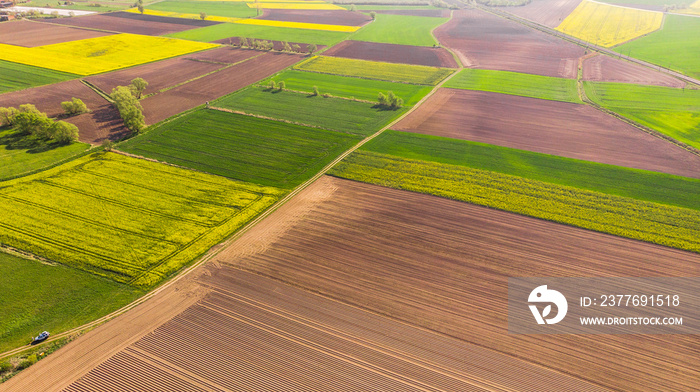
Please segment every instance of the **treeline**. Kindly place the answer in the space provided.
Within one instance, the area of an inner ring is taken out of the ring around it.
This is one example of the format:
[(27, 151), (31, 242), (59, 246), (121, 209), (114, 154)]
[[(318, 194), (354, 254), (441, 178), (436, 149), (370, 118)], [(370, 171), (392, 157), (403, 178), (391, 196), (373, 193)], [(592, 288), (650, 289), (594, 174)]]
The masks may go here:
[(145, 128), (145, 118), (142, 112), (143, 109), (139, 101), (148, 84), (143, 78), (134, 78), (129, 86), (118, 86), (114, 88), (109, 96), (113, 101), (115, 106), (119, 112), (125, 126), (133, 133), (138, 133)]
[[(257, 50), (270, 51), (274, 49), (274, 44), (272, 41), (252, 39), (254, 38), (239, 37), (239, 41), (238, 46), (242, 48), (247, 48)], [(279, 51), (293, 53), (303, 53), (299, 44), (289, 44), (287, 41), (282, 42), (283, 48)], [(315, 53), (317, 50), (317, 45), (313, 44), (307, 45), (306, 53), (311, 54)], [(235, 46), (232, 40), (228, 40), (230, 45)]]
[[(39, 139), (56, 142), (60, 144), (68, 144), (78, 140), (79, 131), (77, 127), (73, 124), (62, 121), (57, 121), (48, 117), (46, 114), (40, 111), (32, 104), (20, 105), (18, 109), (13, 107), (5, 108), (0, 108), (0, 126), (11, 126), (19, 132), (28, 135), (33, 136)], [(67, 103), (72, 104), (72, 102)]]

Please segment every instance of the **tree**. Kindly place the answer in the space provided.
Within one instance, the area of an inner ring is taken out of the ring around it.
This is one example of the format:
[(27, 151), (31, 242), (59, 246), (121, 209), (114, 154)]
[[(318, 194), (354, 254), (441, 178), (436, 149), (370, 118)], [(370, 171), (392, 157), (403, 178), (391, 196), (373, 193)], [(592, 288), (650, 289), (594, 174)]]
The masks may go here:
[(394, 110), (395, 110), (403, 106), (404, 101), (393, 93), (391, 90), (386, 95), (380, 92), (378, 95), (378, 101), (380, 106)]
[(144, 117), (142, 113), (142, 106), (132, 93), (131, 88), (124, 86), (118, 86), (111, 91), (110, 98), (112, 99), (122, 118), (126, 127), (135, 133), (140, 132), (145, 126)]
[(0, 107), (0, 126), (12, 125), (14, 122), (14, 117), (18, 112), (17, 108), (12, 107), (4, 108), (5, 107)]
[(73, 124), (62, 121), (58, 121), (51, 125), (49, 132), (52, 139), (61, 144), (68, 144), (74, 142), (78, 140), (78, 128)]
[(247, 47), (249, 46), (249, 42), (248, 42), (247, 38), (243, 37), (240, 37), (239, 41), (239, 45), (242, 47)]
[(144, 14), (144, 7), (143, 0), (138, 0), (136, 5), (138, 10), (141, 14)]
[(318, 87), (317, 86), (313, 86), (313, 96), (318, 96), (320, 94), (319, 91)]
[(317, 46), (314, 44), (310, 44), (307, 48), (307, 50), (310, 55), (314, 53), (317, 49)]
[(371, 10), (370, 15), (371, 19), (374, 20), (376, 19), (376, 12), (372, 11)]
[(387, 106), (388, 102), (387, 97), (384, 93), (380, 92), (378, 95), (378, 99), (379, 105), (383, 106)]
[(67, 115), (70, 116), (81, 114), (89, 111), (87, 107), (82, 100), (77, 98), (73, 97), (71, 101), (61, 102), (61, 106)]
[(295, 52), (299, 53), (301, 52), (301, 48), (300, 45), (296, 44), (293, 44), (292, 46), (292, 50)]
[(291, 52), (292, 50), (292, 49), (289, 43), (285, 41), (284, 43), (283, 41), (283, 51), (287, 52)]
[(53, 123), (53, 120), (49, 119), (46, 114), (41, 112), (33, 105), (29, 104), (20, 105), (18, 113), (13, 118), (13, 123), (19, 132), (34, 135), (40, 138), (49, 138), (49, 129)]
[(108, 139), (105, 139), (102, 144), (102, 148), (107, 152), (111, 152), (114, 146), (114, 142)]
[(286, 85), (284, 81), (280, 81), (278, 85), (278, 89), (279, 91), (283, 91), (285, 89)]
[(351, 4), (349, 8), (349, 11), (354, 12), (358, 11), (357, 10), (357, 8), (355, 4)]
[(205, 20), (207, 16), (208, 15), (204, 12), (200, 12), (200, 18), (203, 20)]
[(139, 77), (132, 80), (130, 86), (131, 89), (133, 94), (139, 99), (141, 98), (143, 92), (147, 88), (148, 84), (145, 80)]
[(274, 80), (270, 80), (269, 84), (268, 85), (269, 89), (272, 90), (276, 88), (276, 84)]

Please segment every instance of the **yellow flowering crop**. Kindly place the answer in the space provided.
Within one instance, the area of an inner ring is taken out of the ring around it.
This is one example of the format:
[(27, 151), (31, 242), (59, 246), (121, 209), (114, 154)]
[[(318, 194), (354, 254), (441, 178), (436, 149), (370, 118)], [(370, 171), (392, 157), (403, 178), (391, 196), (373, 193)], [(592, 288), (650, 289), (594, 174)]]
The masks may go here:
[(118, 34), (107, 36), (30, 48), (0, 44), (0, 60), (8, 61), (82, 75), (91, 75), (128, 67), (216, 47), (216, 44), (203, 43), (162, 37), (156, 37), (128, 34)]
[(270, 20), (252, 19), (242, 19), (233, 23), (242, 24), (266, 26), (293, 28), (330, 31), (345, 32), (355, 32), (361, 27), (357, 26), (352, 26), (332, 25), (324, 24), (306, 23)]
[(310, 10), (344, 10), (344, 8), (333, 4), (323, 3), (311, 3), (307, 2), (293, 3), (286, 3), (282, 2), (268, 3), (265, 2), (261, 3), (251, 3), (247, 3), (248, 7), (252, 8), (269, 9), (287, 9)]
[(682, 9), (677, 9), (673, 11), (674, 13), (687, 14), (696, 15), (700, 15), (700, 0), (698, 0), (690, 5), (688, 8)]
[(611, 47), (652, 32), (660, 28), (664, 15), (660, 12), (642, 10), (591, 2), (585, 0), (555, 29), (578, 38), (605, 47)]

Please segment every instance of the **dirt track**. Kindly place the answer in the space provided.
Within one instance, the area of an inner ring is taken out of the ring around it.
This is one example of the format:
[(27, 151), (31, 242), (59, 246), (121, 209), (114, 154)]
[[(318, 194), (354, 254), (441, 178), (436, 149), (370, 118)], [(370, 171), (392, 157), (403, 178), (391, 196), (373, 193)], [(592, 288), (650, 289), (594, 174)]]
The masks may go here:
[(148, 98), (141, 101), (147, 124), (153, 124), (172, 116), (223, 96), (262, 79), (301, 60), (301, 55), (274, 53), (265, 53), (257, 57), (185, 84)]
[(678, 147), (664, 140), (657, 138), (586, 105), (535, 99), (487, 92), (450, 89), (440, 89), (435, 95), (392, 129), (468, 140), (591, 161), (692, 177), (700, 177), (700, 157)]
[(304, 23), (327, 24), (332, 25), (355, 26), (360, 26), (372, 20), (369, 16), (358, 12), (353, 12), (342, 10), (296, 10), (290, 9), (286, 10), (278, 9), (265, 9), (262, 17), (256, 18), (264, 20), (286, 21)]
[(597, 81), (627, 83), (662, 86), (680, 88), (684, 87), (686, 83), (671, 76), (637, 64), (603, 55), (598, 55), (584, 60), (583, 65), (583, 80), (590, 81)]
[(453, 19), (435, 29), (434, 34), (440, 43), (456, 51), (465, 67), (469, 67), (511, 71), (558, 77), (575, 78), (577, 74), (577, 59), (584, 55), (584, 49), (578, 46), (508, 20), (498, 17), (477, 9), (454, 11)]
[(438, 67), (443, 67), (458, 68), (457, 63), (449, 52), (443, 48), (422, 47), (391, 44), (346, 40), (326, 51), (323, 55), (330, 56), (395, 63), (400, 63)]
[(199, 27), (219, 24), (219, 22), (200, 21), (180, 18), (169, 18), (136, 14), (124, 12), (113, 13), (83, 16), (77, 17), (52, 19), (48, 19), (43, 22), (48, 23), (65, 25), (118, 32), (136, 34), (156, 36), (188, 30)]
[(28, 47), (34, 47), (59, 43), (77, 40), (100, 37), (112, 34), (103, 32), (40, 23), (24, 20), (5, 23), (0, 23), (0, 43)]
[(523, 6), (508, 7), (501, 10), (535, 22), (553, 28), (557, 27), (583, 0), (535, 0)]

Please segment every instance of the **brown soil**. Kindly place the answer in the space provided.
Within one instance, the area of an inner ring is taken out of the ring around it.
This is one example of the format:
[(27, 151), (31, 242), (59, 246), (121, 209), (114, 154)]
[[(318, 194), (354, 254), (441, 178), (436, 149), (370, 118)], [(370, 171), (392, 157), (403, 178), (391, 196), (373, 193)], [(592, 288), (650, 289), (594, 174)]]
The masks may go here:
[[(212, 391), (354, 391), (380, 390), (387, 391), (474, 391), (501, 390), (529, 389), (540, 391), (555, 391), (555, 386), (569, 390), (603, 390), (584, 382), (474, 345), (431, 333), (308, 293), (276, 281), (228, 267), (212, 270), (212, 276), (203, 280), (213, 291), (207, 297), (105, 362), (67, 388), (65, 392), (112, 389), (117, 380), (125, 389), (146, 390)], [(505, 369), (517, 369), (530, 375), (527, 380), (503, 376)], [(488, 370), (482, 368), (483, 362), (491, 364)]]
[(502, 7), (498, 9), (552, 28), (559, 26), (562, 22), (581, 2), (581, 0), (533, 0), (528, 4), (523, 6), (511, 7)]
[[(692, 391), (700, 374), (700, 338), (687, 335), (510, 335), (507, 324), (507, 278), (514, 276), (697, 276), (700, 271), (700, 255), (549, 222), (436, 197), (324, 177), (311, 187), (331, 187), (335, 193), (310, 207), (291, 203), (282, 207), (219, 255), (217, 260), (358, 306), (473, 343), (485, 348), (576, 377), (606, 388), (629, 391)], [(507, 390), (526, 390), (530, 376), (517, 377), (522, 384)], [(268, 232), (277, 232), (272, 241), (266, 239)], [(548, 382), (549, 387), (572, 390)], [(518, 371), (504, 369), (508, 374), (515, 375)], [(487, 370), (500, 367), (489, 363)]]
[(372, 20), (369, 16), (358, 12), (353, 12), (342, 10), (286, 10), (266, 9), (262, 17), (256, 19), (294, 22), (350, 26), (360, 26)]
[(66, 121), (75, 124), (79, 130), (79, 140), (83, 142), (95, 145), (99, 145), (107, 139), (115, 141), (127, 136), (131, 133), (125, 126), (116, 108), (112, 105), (107, 103), (95, 109), (88, 113), (66, 119)]
[(403, 15), (413, 16), (436, 17), (450, 17), (450, 10), (444, 9), (418, 9), (414, 10), (404, 9), (396, 9), (394, 10), (365, 10), (359, 11), (367, 13), (372, 12), (384, 14)]
[[(188, 30), (195, 28), (217, 24), (218, 22), (201, 21), (179, 18), (172, 18), (156, 17), (155, 19), (151, 16), (123, 12), (119, 13), (113, 13), (83, 16), (67, 18), (49, 19), (45, 20), (46, 23), (65, 25), (117, 32), (156, 36)], [(121, 14), (127, 14), (125, 17)]]
[[(210, 41), (213, 43), (217, 43), (227, 45), (233, 45), (238, 46), (240, 43), (240, 37), (230, 37), (228, 38), (221, 39), (214, 41)], [(278, 51), (282, 51), (284, 48), (284, 41), (265, 40), (273, 43), (273, 50)], [(300, 49), (300, 53), (307, 53), (308, 48), (311, 44), (302, 43), (288, 42), (290, 46), (291, 45), (299, 45)], [(317, 50), (321, 50), (325, 48), (325, 45), (317, 45)]]
[(20, 20), (14, 22), (0, 23), (0, 43), (28, 47), (34, 47), (79, 40), (100, 37), (110, 35), (110, 33), (47, 24), (24, 20)]
[(544, 33), (476, 9), (454, 11), (453, 17), (449, 22), (438, 27), (434, 33), (439, 42), (457, 52), (466, 67), (511, 71), (558, 77), (575, 78), (577, 74), (577, 59), (584, 55), (584, 49), (580, 47)]
[(34, 105), (41, 111), (46, 113), (50, 117), (55, 117), (64, 113), (60, 103), (66, 101), (70, 101), (73, 97), (81, 99), (91, 111), (105, 104), (106, 100), (101, 97), (91, 89), (78, 80), (71, 80), (50, 85), (41, 86), (3, 94), (0, 95), (0, 107), (18, 107), (19, 105), (29, 103)]
[(593, 81), (616, 82), (663, 86), (681, 88), (685, 86), (684, 82), (671, 76), (637, 64), (603, 55), (599, 55), (586, 59), (583, 63), (583, 80)]
[(486, 92), (449, 89), (440, 89), (422, 105), (392, 129), (469, 140), (578, 159), (692, 177), (700, 177), (700, 158), (666, 141), (643, 132), (587, 105), (552, 101)]
[[(223, 63), (215, 63), (204, 61), (198, 61), (192, 60), (190, 56), (182, 56), (180, 57), (161, 61), (86, 78), (86, 80), (94, 84), (107, 93), (111, 92), (113, 88), (120, 85), (124, 86), (129, 85), (134, 78), (141, 77), (149, 83), (144, 95), (154, 94), (162, 89), (180, 84), (197, 77), (214, 71), (225, 66)], [(247, 51), (235, 51), (241, 54), (239, 62), (246, 58), (251, 57), (256, 54)], [(222, 48), (214, 50), (221, 50), (232, 51), (232, 48)]]
[(448, 51), (443, 48), (420, 47), (403, 45), (357, 41), (348, 40), (341, 43), (324, 52), (324, 55), (356, 59), (377, 61), (431, 66), (457, 68), (458, 66), (452, 55)]
[(254, 52), (262, 55), (241, 63), (201, 78), (148, 98), (141, 101), (147, 124), (153, 124), (172, 116), (223, 96), (267, 77), (301, 60), (301, 56), (292, 54)]

